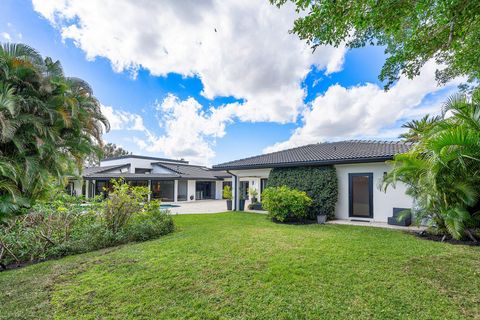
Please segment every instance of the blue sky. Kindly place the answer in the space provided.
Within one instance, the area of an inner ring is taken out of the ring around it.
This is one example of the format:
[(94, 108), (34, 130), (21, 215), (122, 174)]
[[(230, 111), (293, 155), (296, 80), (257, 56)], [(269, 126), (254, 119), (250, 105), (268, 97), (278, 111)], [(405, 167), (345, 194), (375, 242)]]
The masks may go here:
[(37, 49), (41, 54), (61, 61), (67, 75), (79, 77), (89, 82), (113, 125), (104, 138), (135, 153), (188, 159), (194, 162), (208, 165), (308, 143), (345, 139), (395, 139), (401, 131), (400, 125), (407, 120), (438, 111), (443, 99), (454, 90), (457, 82), (438, 89), (434, 80), (435, 64), (429, 63), (420, 76), (412, 80), (402, 79), (388, 92), (384, 92), (377, 77), (385, 58), (382, 48), (371, 47), (349, 51), (344, 48), (322, 48), (313, 55), (305, 43), (288, 33), (296, 13), (290, 8), (278, 9), (261, 0), (250, 0), (240, 5), (226, 1), (184, 2), (170, 1), (137, 7), (134, 1), (52, 1), (0, 0), (0, 41), (23, 42)]

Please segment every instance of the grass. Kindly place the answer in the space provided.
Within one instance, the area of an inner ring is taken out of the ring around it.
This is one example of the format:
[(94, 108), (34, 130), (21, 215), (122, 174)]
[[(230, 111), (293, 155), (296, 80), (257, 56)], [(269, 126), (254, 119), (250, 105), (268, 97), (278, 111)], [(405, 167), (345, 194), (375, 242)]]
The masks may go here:
[(9, 319), (53, 318), (64, 319), (97, 319), (101, 318), (126, 319), (331, 319), (480, 319), (480, 248), (452, 245), (422, 240), (402, 232), (375, 228), (333, 225), (283, 225), (270, 222), (262, 215), (243, 213), (225, 213), (212, 215), (183, 215), (174, 217), (178, 230), (174, 233), (157, 240), (114, 248), (42, 263), (21, 269), (0, 273), (0, 318)]

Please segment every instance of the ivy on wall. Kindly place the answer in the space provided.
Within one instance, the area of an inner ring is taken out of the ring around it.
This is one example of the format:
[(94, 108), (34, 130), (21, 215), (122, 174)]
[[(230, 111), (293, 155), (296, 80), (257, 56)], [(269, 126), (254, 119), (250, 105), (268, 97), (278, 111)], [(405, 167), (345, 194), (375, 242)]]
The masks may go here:
[(337, 201), (338, 193), (338, 185), (336, 171), (333, 166), (307, 166), (304, 167), (275, 168), (270, 172), (267, 187), (273, 187), (286, 186), (290, 188), (305, 191), (312, 200), (312, 204), (309, 211), (309, 218), (314, 218), (318, 215), (322, 214), (326, 214), (330, 220), (335, 216), (335, 205)]

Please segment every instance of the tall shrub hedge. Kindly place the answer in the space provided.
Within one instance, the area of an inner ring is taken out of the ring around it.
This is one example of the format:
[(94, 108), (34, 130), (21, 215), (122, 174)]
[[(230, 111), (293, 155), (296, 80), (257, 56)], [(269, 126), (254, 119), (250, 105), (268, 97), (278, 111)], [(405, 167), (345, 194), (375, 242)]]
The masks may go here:
[(333, 166), (309, 166), (307, 167), (277, 168), (271, 170), (268, 181), (267, 187), (273, 187), (286, 186), (292, 189), (296, 189), (301, 191), (305, 191), (312, 200), (312, 204), (308, 213), (308, 217), (312, 219), (321, 214), (326, 214), (330, 219), (334, 218), (335, 210), (335, 205), (337, 201), (338, 193), (338, 185), (336, 171)]

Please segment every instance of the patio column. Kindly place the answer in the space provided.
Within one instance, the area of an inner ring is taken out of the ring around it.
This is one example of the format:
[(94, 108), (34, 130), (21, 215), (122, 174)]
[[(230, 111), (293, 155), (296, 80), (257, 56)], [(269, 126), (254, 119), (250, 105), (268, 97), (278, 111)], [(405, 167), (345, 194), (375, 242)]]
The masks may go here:
[(173, 201), (176, 202), (178, 201), (178, 180), (174, 180), (174, 197)]
[(148, 191), (149, 189), (148, 198), (148, 202), (152, 201), (151, 200), (151, 193), (152, 191), (151, 180), (148, 180)]
[(232, 197), (233, 195), (232, 204), (232, 210), (235, 211), (239, 209), (240, 192), (239, 191), (239, 180), (238, 176), (233, 174), (234, 173), (229, 172), (232, 176)]

